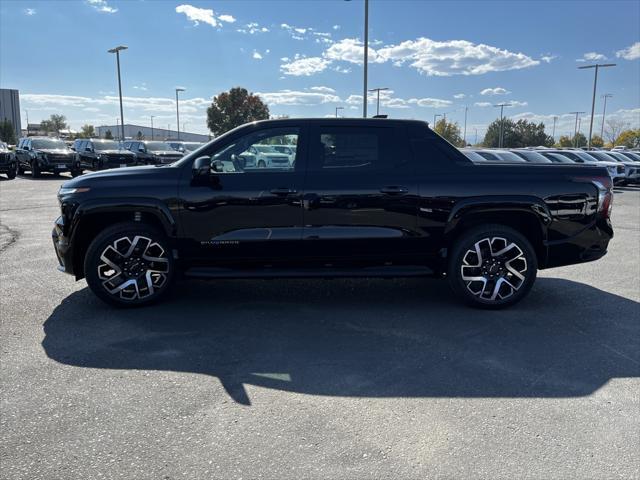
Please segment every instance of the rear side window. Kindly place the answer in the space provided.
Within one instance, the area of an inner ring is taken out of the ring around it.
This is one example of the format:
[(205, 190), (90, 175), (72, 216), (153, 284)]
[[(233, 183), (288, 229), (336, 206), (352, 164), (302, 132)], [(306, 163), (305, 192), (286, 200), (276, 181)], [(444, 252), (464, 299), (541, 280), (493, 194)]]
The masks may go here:
[(346, 127), (318, 127), (312, 137), (312, 160), (311, 169), (325, 171), (354, 170), (377, 170), (389, 167), (393, 162), (392, 142), (393, 138), (393, 129), (387, 128), (365, 128), (344, 126)]

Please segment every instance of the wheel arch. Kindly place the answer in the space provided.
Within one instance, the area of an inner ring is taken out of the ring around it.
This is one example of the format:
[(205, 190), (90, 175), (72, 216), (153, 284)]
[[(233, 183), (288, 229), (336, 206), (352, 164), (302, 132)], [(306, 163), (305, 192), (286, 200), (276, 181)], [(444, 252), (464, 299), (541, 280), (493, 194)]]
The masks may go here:
[(132, 222), (150, 225), (166, 235), (169, 240), (177, 236), (177, 226), (176, 222), (167, 206), (159, 202), (152, 200), (144, 202), (129, 202), (119, 199), (117, 205), (101, 204), (81, 205), (76, 211), (72, 219), (70, 231), (71, 244), (73, 248), (73, 271), (77, 280), (84, 278), (84, 261), (89, 244), (99, 233), (109, 227), (118, 223)]
[(539, 267), (543, 268), (547, 260), (547, 230), (552, 217), (550, 211), (543, 201), (534, 197), (520, 198), (509, 197), (497, 198), (487, 199), (475, 199), (463, 202), (455, 206), (451, 212), (444, 232), (446, 245), (451, 246), (464, 234), (472, 229), (485, 224), (497, 224), (512, 228), (526, 237), (534, 249)]

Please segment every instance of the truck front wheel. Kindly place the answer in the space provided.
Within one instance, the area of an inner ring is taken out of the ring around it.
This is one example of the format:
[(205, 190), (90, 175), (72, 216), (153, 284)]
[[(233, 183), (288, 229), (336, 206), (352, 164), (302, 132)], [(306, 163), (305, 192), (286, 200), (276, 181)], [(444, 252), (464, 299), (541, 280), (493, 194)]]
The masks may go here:
[(455, 243), (451, 251), (447, 274), (450, 285), (456, 295), (472, 306), (482, 308), (503, 308), (514, 304), (523, 299), (529, 292), (535, 280), (537, 272), (537, 259), (531, 244), (522, 234), (511, 228), (500, 225), (484, 225), (465, 232)]
[(84, 264), (86, 281), (93, 292), (105, 302), (118, 306), (137, 306), (151, 304), (162, 298), (168, 291), (175, 275), (175, 266), (171, 250), (165, 236), (159, 231), (145, 224), (131, 223), (120, 223), (107, 228), (96, 237), (88, 247)]

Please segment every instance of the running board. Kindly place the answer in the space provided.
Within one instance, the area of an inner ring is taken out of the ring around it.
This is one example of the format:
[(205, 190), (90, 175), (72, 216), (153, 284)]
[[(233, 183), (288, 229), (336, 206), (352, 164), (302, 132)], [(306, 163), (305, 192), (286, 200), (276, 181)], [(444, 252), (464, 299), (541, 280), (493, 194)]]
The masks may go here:
[(429, 277), (434, 275), (434, 271), (424, 266), (383, 266), (379, 267), (347, 268), (326, 267), (310, 268), (274, 268), (268, 267), (256, 269), (235, 269), (199, 267), (190, 268), (183, 272), (185, 276), (193, 278), (234, 279), (265, 279), (288, 278), (387, 278), (410, 277)]

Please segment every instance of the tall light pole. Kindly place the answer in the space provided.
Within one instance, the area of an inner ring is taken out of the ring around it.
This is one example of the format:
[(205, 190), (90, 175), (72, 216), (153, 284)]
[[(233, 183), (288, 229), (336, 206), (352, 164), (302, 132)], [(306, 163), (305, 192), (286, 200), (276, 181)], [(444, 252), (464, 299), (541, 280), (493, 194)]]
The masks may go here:
[(108, 49), (108, 53), (116, 53), (117, 67), (118, 82), (119, 92), (120, 120), (121, 130), (121, 137), (124, 141), (124, 126), (123, 109), (122, 94), (121, 81), (120, 64), (119, 55), (120, 51), (125, 50), (129, 47), (121, 45), (109, 50)]
[(385, 91), (390, 89), (388, 87), (384, 87), (382, 88), (376, 88), (368, 90), (370, 92), (377, 92), (377, 101), (376, 116), (379, 115), (380, 95), (380, 91)]
[(475, 130), (475, 143), (473, 144), (477, 145), (478, 141), (478, 132), (477, 128), (473, 129)]
[(590, 123), (588, 142), (588, 149), (592, 148), (591, 147), (591, 141), (593, 125), (593, 121), (595, 105), (596, 92), (598, 73), (599, 68), (612, 67), (617, 65), (615, 64), (597, 64), (591, 65), (578, 67), (578, 69), (587, 69), (594, 68), (595, 70), (593, 92), (592, 101), (592, 105)]
[(608, 93), (601, 96), (604, 98), (604, 103), (602, 120), (601, 131), (601, 136), (600, 134), (601, 139), (604, 139), (604, 132), (605, 118), (606, 110), (607, 98), (611, 98), (613, 95)]
[(494, 105), (494, 107), (500, 107), (500, 121), (499, 142), (499, 148), (502, 148), (503, 144), (503, 129), (504, 131), (503, 125), (504, 127), (503, 120), (503, 108), (506, 106), (510, 106), (512, 105), (507, 103), (504, 103), (500, 104)]
[(577, 148), (577, 142), (578, 122), (578, 117), (581, 113), (582, 114), (587, 112), (579, 111), (581, 112), (575, 111), (577, 112), (569, 112), (570, 114), (574, 114), (576, 115), (574, 133), (574, 144)]
[(152, 115), (150, 116), (151, 124), (151, 130), (152, 140), (154, 140), (154, 131), (153, 120), (154, 116)]
[(368, 12), (369, 2), (368, 0), (364, 0), (364, 67), (363, 92), (363, 118), (367, 118), (367, 104), (368, 82)]
[(443, 115), (439, 114), (434, 114), (433, 129), (435, 129), (437, 117), (441, 117)]
[(343, 110), (345, 108), (343, 107), (335, 107), (335, 118), (338, 118), (338, 112), (339, 110)]
[(176, 107), (177, 127), (177, 139), (180, 140), (180, 132), (179, 113), (179, 104), (178, 93), (183, 91), (184, 93), (185, 89), (181, 87), (176, 87), (175, 91), (176, 93)]
[(555, 144), (555, 134), (556, 122), (558, 118), (557, 116), (553, 116), (553, 124), (552, 137)]
[(467, 144), (466, 139), (467, 122), (467, 118), (468, 106), (465, 106), (464, 126), (463, 136), (464, 144), (465, 148)]

